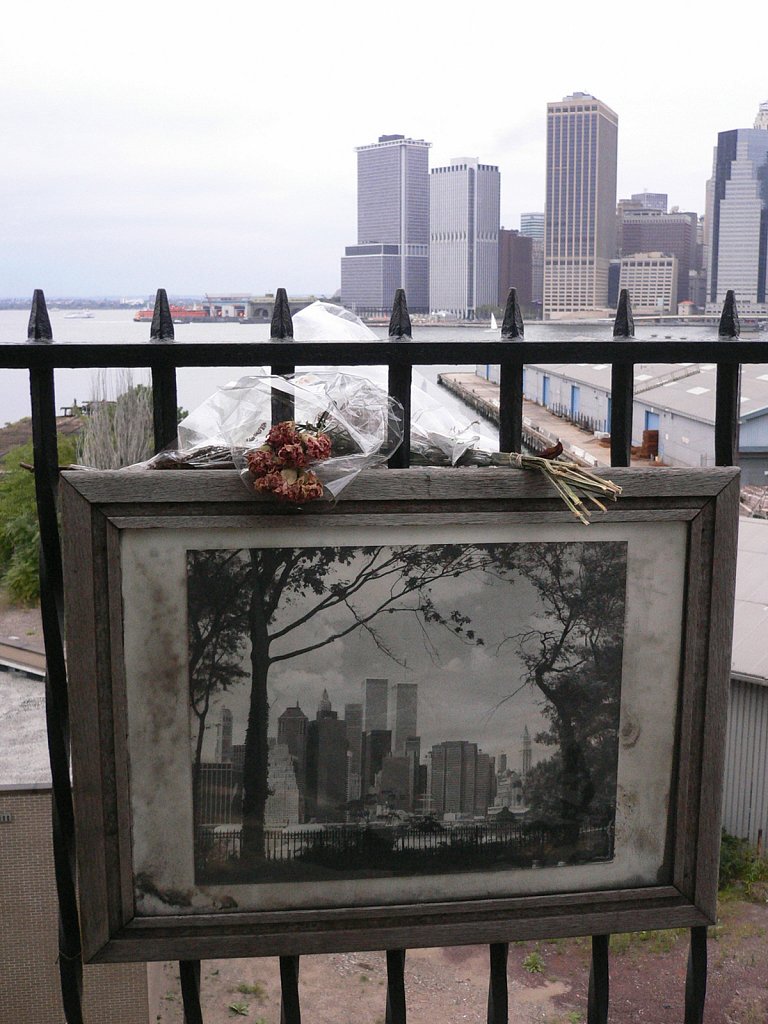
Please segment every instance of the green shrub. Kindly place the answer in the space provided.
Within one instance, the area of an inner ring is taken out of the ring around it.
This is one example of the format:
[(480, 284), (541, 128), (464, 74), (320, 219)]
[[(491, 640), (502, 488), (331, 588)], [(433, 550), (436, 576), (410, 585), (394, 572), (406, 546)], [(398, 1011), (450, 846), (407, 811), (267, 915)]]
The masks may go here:
[[(34, 604), (39, 598), (38, 566), (38, 548), (39, 538), (33, 474), (21, 464), (33, 464), (34, 457), (32, 443), (13, 449), (2, 461), (0, 479), (0, 583), (12, 601), (25, 604)], [(66, 465), (74, 460), (75, 447), (71, 438), (59, 438), (59, 464)]]
[(721, 842), (719, 872), (719, 886), (721, 890), (739, 883), (743, 884), (747, 889), (755, 882), (768, 880), (768, 860), (759, 856), (755, 849), (746, 838), (735, 837), (723, 830)]
[(538, 951), (534, 951), (527, 955), (522, 962), (522, 965), (525, 970), (530, 973), (542, 973), (544, 968), (544, 960)]

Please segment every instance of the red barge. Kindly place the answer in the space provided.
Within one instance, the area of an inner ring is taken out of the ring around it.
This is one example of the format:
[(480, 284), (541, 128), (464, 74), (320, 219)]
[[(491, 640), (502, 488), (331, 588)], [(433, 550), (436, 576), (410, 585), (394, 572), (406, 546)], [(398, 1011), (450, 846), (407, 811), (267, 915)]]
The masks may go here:
[[(214, 320), (206, 309), (201, 307), (190, 307), (175, 305), (170, 305), (170, 309), (171, 317), (174, 323), (182, 323), (201, 322), (206, 323)], [(133, 319), (137, 322), (152, 321), (154, 310), (149, 308), (137, 311)]]

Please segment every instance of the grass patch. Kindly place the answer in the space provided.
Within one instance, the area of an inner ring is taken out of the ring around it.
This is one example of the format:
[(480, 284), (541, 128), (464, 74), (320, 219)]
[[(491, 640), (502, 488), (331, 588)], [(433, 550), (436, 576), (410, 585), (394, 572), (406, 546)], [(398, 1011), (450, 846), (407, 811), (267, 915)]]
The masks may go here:
[(541, 955), (538, 951), (533, 951), (526, 956), (522, 962), (522, 966), (528, 973), (535, 974), (543, 973), (545, 962)]
[(237, 986), (236, 991), (242, 994), (254, 995), (258, 1000), (263, 1000), (266, 995), (266, 989), (259, 981), (252, 984), (242, 983)]
[(614, 934), (610, 938), (610, 951), (615, 954), (622, 955), (635, 951), (645, 951), (657, 954), (667, 953), (673, 949), (681, 938), (685, 937), (688, 933), (687, 929), (681, 928), (679, 929), (645, 930), (636, 932)]

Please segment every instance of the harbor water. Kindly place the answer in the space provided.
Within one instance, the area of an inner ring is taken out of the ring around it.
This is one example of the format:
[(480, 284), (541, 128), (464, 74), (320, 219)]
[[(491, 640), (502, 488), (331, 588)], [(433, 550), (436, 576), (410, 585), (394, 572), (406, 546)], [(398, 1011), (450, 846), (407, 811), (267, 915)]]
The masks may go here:
[[(96, 310), (92, 319), (68, 319), (64, 310), (50, 310), (50, 317), (55, 340), (62, 344), (78, 342), (138, 343), (148, 341), (150, 325), (146, 322), (135, 323), (131, 310)], [(178, 373), (178, 399), (181, 406), (190, 411), (203, 401), (221, 385), (255, 371), (257, 367), (179, 368)], [(269, 338), (269, 327), (265, 324), (192, 324), (175, 325), (176, 341), (260, 341)], [(28, 374), (26, 370), (0, 370), (0, 426), (30, 415)], [(611, 323), (566, 324), (533, 322), (526, 325), (526, 337), (531, 340), (611, 340)], [(97, 370), (56, 370), (56, 399), (58, 409), (91, 399), (98, 391)], [(717, 334), (716, 326), (641, 324), (636, 329), (637, 339), (711, 338)], [(488, 341), (494, 337), (483, 323), (475, 327), (414, 327), (414, 335), (436, 340)], [(26, 340), (28, 313), (21, 311), (0, 311), (0, 343)], [(453, 412), (458, 422), (467, 424), (474, 416), (465, 405), (443, 390), (445, 406)], [(441, 365), (419, 369), (433, 383), (441, 372), (474, 372), (475, 366)], [(133, 369), (132, 374), (133, 383), (149, 383), (149, 372), (143, 369)], [(375, 333), (384, 339), (387, 334), (386, 328), (375, 328)], [(111, 370), (111, 381), (115, 381), (115, 372)]]

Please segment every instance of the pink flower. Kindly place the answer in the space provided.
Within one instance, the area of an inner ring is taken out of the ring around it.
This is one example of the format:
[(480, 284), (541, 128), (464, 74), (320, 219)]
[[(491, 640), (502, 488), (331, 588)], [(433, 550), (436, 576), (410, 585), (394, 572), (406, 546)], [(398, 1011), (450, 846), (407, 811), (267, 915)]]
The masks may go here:
[(310, 459), (319, 461), (329, 458), (331, 453), (331, 443), (329, 437), (324, 434), (313, 435), (308, 433), (301, 436), (305, 444), (307, 453)]
[(260, 476), (276, 468), (276, 462), (274, 452), (269, 448), (263, 447), (246, 453), (246, 460), (250, 473), (255, 476)]
[(283, 445), (300, 443), (300, 436), (294, 421), (290, 420), (273, 425), (267, 436), (267, 442), (277, 449)]
[(284, 482), (279, 472), (271, 472), (254, 479), (254, 486), (257, 491), (264, 492), (276, 491), (277, 489), (282, 487)]
[(297, 467), (302, 467), (306, 466), (308, 459), (303, 447), (301, 443), (283, 444), (277, 451), (277, 458), (282, 464)]

